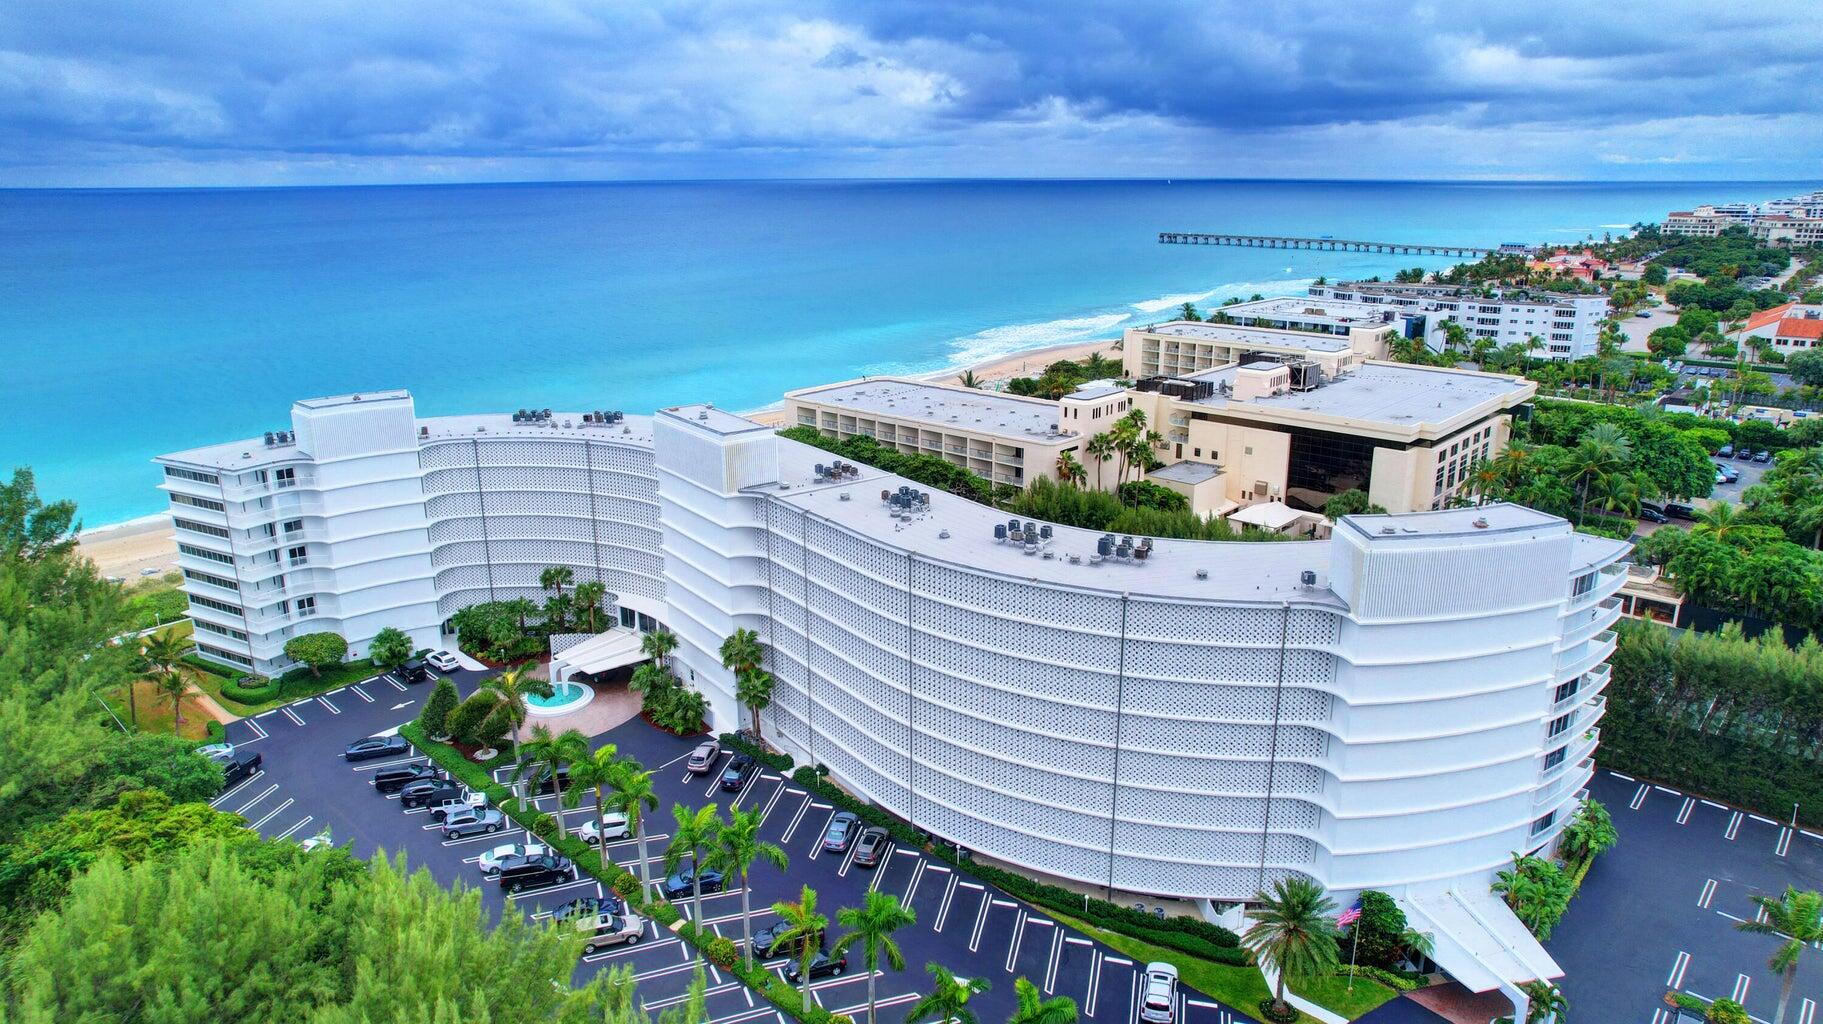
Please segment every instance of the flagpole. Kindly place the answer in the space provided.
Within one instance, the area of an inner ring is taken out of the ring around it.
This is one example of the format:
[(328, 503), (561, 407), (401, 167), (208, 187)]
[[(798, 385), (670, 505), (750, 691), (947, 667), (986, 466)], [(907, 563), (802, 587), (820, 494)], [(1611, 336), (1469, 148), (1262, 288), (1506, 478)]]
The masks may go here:
[(1351, 956), (1349, 977), (1346, 987), (1347, 992), (1352, 993), (1352, 984), (1355, 979), (1356, 955), (1358, 951), (1359, 927), (1359, 917), (1353, 924), (1353, 940), (1351, 944)]

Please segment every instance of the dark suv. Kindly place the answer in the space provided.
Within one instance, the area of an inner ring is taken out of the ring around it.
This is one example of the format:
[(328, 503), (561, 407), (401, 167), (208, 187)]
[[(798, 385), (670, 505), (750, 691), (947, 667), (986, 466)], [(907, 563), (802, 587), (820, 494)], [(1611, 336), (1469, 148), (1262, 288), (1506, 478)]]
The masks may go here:
[(259, 770), (263, 760), (262, 755), (254, 752), (239, 751), (224, 766), (224, 791), (249, 778)]
[(720, 782), (720, 788), (725, 791), (738, 792), (744, 787), (756, 769), (757, 766), (753, 756), (744, 753), (735, 755), (724, 769)]
[(439, 771), (428, 763), (419, 764), (391, 766), (379, 769), (373, 774), (372, 781), (376, 791), (383, 794), (397, 793), (414, 782), (438, 778)]
[(569, 859), (553, 854), (542, 854), (529, 857), (512, 857), (502, 860), (497, 878), (503, 890), (510, 894), (530, 888), (575, 880), (576, 874), (574, 864)]
[[(787, 922), (779, 921), (755, 933), (752, 938), (754, 956), (764, 959), (786, 956), (795, 957), (799, 955), (804, 944), (803, 937), (789, 940), (782, 939), (793, 927)], [(815, 944), (820, 947), (823, 935), (819, 932), (815, 938)]]

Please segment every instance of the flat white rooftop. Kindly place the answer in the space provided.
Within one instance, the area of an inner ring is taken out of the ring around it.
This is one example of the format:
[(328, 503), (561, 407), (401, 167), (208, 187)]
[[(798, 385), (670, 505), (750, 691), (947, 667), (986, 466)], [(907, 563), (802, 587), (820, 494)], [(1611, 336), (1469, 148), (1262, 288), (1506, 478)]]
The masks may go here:
[[(1531, 396), (1536, 386), (1515, 378), (1440, 368), (1370, 361), (1314, 389), (1260, 397), (1241, 402), (1218, 392), (1193, 404), (1214, 409), (1241, 406), (1252, 409), (1298, 411), (1404, 428), (1422, 424), (1441, 424), (1498, 400), (1510, 406)], [(1186, 375), (1186, 379), (1232, 385), (1240, 366), (1232, 364)]]
[(1297, 323), (1321, 324), (1349, 328), (1386, 327), (1398, 316), (1382, 304), (1334, 299), (1322, 299), (1306, 296), (1288, 296), (1262, 299), (1221, 307), (1220, 312), (1236, 318), (1262, 318)]
[(1305, 332), (1294, 332), (1258, 327), (1181, 321), (1144, 327), (1144, 333), (1169, 337), (1179, 337), (1201, 342), (1265, 349), (1345, 352), (1351, 350), (1351, 343), (1346, 337)]
[[(421, 418), (416, 421), (419, 443), (456, 437), (522, 437), (609, 440), (646, 446), (652, 445), (652, 421), (650, 416), (625, 416), (623, 422), (612, 424), (583, 424), (582, 413), (554, 413), (549, 421), (515, 424), (510, 413), (498, 413)], [(266, 446), (263, 436), (195, 448), (159, 456), (157, 460), (237, 472), (264, 467), (310, 461), (311, 456), (293, 443)], [(323, 408), (344, 403), (335, 399), (317, 399), (297, 403), (312, 408)]]
[(1171, 464), (1160, 469), (1146, 473), (1146, 480), (1167, 480), (1192, 485), (1201, 483), (1220, 475), (1223, 471), (1219, 465), (1185, 460)]
[(1051, 401), (968, 389), (947, 387), (910, 379), (880, 377), (791, 392), (786, 398), (836, 407), (856, 415), (914, 421), (938, 430), (947, 428), (997, 436), (1021, 444), (1033, 441), (1057, 441), (1075, 436), (1074, 432), (1058, 430), (1058, 406)]

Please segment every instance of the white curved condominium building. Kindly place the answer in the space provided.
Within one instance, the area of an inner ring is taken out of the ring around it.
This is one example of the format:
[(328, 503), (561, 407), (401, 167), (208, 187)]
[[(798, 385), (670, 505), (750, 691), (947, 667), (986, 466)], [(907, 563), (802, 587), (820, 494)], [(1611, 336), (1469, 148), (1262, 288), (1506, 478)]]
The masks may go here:
[(1015, 542), (998, 539), (1003, 513), (939, 492), (900, 510), (881, 500), (909, 482), (864, 468), (831, 480), (814, 472), (827, 455), (706, 405), (598, 426), (573, 413), (522, 424), (505, 415), (417, 420), (403, 391), (297, 403), (292, 443), (241, 442), (163, 456), (202, 640), (213, 653), (272, 668), (288, 635), (329, 626), (360, 648), (387, 623), (430, 645), (456, 608), (481, 599), (534, 594), (540, 568), (561, 564), (608, 585), (610, 603), (653, 616), (680, 636), (680, 672), (709, 696), (715, 728), (735, 728), (742, 714), (715, 649), (738, 626), (759, 632), (779, 686), (762, 724), (768, 739), (914, 824), (978, 852), (1066, 878), (1142, 892), (1221, 900), (1244, 898), (1279, 876), (1306, 875), (1344, 892), (1373, 886), (1412, 896), (1489, 872), (1554, 839), (1592, 768), (1626, 545), (1573, 533), (1565, 522), (1514, 505), (1343, 520), (1330, 542), (1218, 543), (1159, 540), (1102, 558), (1099, 534), (1059, 526)]

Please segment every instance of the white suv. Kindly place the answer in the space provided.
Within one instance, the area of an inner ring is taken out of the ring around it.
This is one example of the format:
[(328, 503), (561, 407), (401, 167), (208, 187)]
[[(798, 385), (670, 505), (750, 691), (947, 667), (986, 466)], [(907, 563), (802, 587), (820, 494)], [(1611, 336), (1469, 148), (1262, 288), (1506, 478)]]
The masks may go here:
[(1162, 962), (1151, 962), (1146, 966), (1142, 1002), (1139, 1018), (1145, 1024), (1175, 1024), (1178, 971), (1173, 964)]
[(453, 654), (447, 651), (439, 650), (430, 654), (425, 658), (426, 662), (439, 671), (445, 673), (452, 673), (458, 671), (461, 667), (460, 663)]
[(602, 842), (604, 835), (610, 841), (630, 838), (631, 830), (626, 815), (618, 813), (608, 813), (601, 821), (591, 818), (577, 830), (576, 835), (589, 845), (594, 846)]

